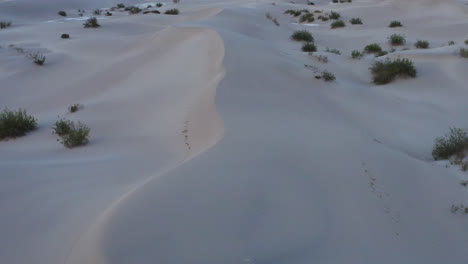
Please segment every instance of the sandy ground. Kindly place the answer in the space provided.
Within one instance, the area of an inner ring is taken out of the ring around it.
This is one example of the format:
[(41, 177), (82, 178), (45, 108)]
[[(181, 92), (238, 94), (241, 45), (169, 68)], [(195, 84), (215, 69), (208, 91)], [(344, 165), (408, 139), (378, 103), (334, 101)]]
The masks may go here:
[[(305, 5), (305, 1), (219, 1), (209, 0), (183, 1), (176, 6), (182, 11), (180, 16), (116, 14), (100, 21), (100, 29), (82, 29), (82, 21), (64, 20), (55, 13), (63, 8), (74, 18), (77, 8), (104, 8), (116, 2), (76, 0), (61, 5), (52, 0), (0, 2), (0, 17), (13, 21), (13, 27), (0, 31), (0, 106), (24, 107), (39, 119), (39, 130), (22, 138), (0, 142), (0, 262), (9, 264), (92, 263), (179, 263), (465, 263), (468, 243), (468, 215), (450, 213), (451, 204), (468, 204), (468, 189), (458, 184), (468, 176), (457, 167), (432, 161), (431, 150), (435, 138), (447, 132), (450, 125), (467, 129), (468, 61), (455, 54), (468, 38), (467, 6), (461, 1), (396, 1), (356, 0), (349, 4), (333, 4), (320, 0), (313, 6)], [(377, 41), (388, 51), (387, 37), (394, 33), (405, 34), (408, 43), (385, 57), (412, 58), (419, 73), (416, 79), (398, 79), (389, 85), (372, 85), (368, 68), (376, 60), (372, 54), (356, 61), (350, 58), (351, 51)], [(91, 129), (91, 140), (88, 146), (71, 150), (65, 149), (50, 132), (57, 115), (85, 122)], [(319, 22), (317, 27), (298, 24), (296, 19), (283, 13), (286, 9), (337, 10), (346, 22), (353, 17), (360, 17), (365, 24), (331, 30), (328, 22)], [(316, 54), (328, 56), (328, 64), (300, 51), (301, 44), (288, 39), (296, 29), (307, 29), (313, 34), (319, 50)], [(314, 78), (314, 72), (304, 64), (333, 72), (338, 79), (330, 84)], [(26, 52), (42, 51), (47, 57), (46, 65), (37, 68), (18, 48)], [(412, 44), (419, 39), (429, 40), (431, 49), (417, 51)], [(74, 103), (84, 104), (76, 114), (67, 114), (67, 107)], [(267, 11), (279, 20), (279, 28), (264, 17)], [(391, 20), (402, 20), (403, 28), (387, 28)], [(326, 47), (340, 49), (341, 55), (325, 52)], [(60, 33), (70, 33), (70, 40), (60, 40)], [(165, 2), (162, 10), (173, 7), (173, 3)]]

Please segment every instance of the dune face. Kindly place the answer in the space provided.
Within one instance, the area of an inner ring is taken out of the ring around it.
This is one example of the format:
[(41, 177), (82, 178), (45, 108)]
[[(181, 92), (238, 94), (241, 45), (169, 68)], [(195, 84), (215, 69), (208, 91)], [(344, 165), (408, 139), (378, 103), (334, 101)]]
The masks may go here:
[[(15, 264), (34, 263), (38, 264), (221, 263), (277, 263), (292, 264), (315, 263), (465, 263), (468, 243), (468, 215), (461, 211), (451, 212), (451, 205), (468, 205), (468, 189), (459, 183), (468, 179), (468, 173), (447, 161), (433, 161), (431, 153), (435, 138), (447, 132), (450, 126), (467, 128), (468, 61), (457, 54), (468, 38), (466, 6), (459, 1), (371, 0), (334, 4), (320, 0), (312, 6), (303, 1), (203, 0), (183, 1), (177, 5), (165, 0), (161, 11), (180, 8), (180, 15), (114, 13), (112, 17), (98, 16), (100, 28), (84, 29), (75, 9), (84, 8), (88, 17), (94, 8), (110, 7), (121, 1), (53, 0), (0, 1), (0, 18), (14, 22), (10, 28), (0, 29), (0, 107), (25, 108), (38, 119), (39, 129), (25, 136), (0, 142), (0, 263)], [(411, 59), (418, 72), (415, 78), (398, 78), (386, 85), (373, 85), (369, 67), (375, 62), (387, 59)], [(65, 149), (51, 132), (58, 115), (74, 121), (82, 121), (92, 129), (88, 146)], [(340, 12), (346, 28), (330, 29), (331, 20), (298, 24), (298, 19), (283, 13), (286, 9), (304, 9)], [(292, 33), (303, 28), (313, 34), (318, 51), (310, 55), (301, 51), (302, 44), (289, 39)], [(350, 53), (372, 43), (378, 43), (388, 54), (379, 58), (369, 54), (353, 60)], [(394, 33), (405, 35), (406, 43), (392, 51), (387, 38)], [(27, 55), (38, 51), (48, 58), (43, 66), (36, 66)], [(327, 82), (315, 76), (326, 70), (337, 76), (335, 81)], [(429, 40), (429, 49), (415, 49), (416, 40)], [(67, 107), (77, 102), (83, 106), (77, 113), (68, 113)], [(401, 21), (404, 27), (388, 28), (391, 20)], [(348, 20), (362, 17), (363, 25), (351, 25)], [(265, 12), (277, 19), (279, 27), (265, 17)], [(69, 14), (65, 19), (56, 14), (63, 9)], [(59, 39), (62, 33), (70, 34), (70, 39)], [(125, 5), (144, 3), (130, 0)], [(338, 48), (340, 55), (327, 51)]]

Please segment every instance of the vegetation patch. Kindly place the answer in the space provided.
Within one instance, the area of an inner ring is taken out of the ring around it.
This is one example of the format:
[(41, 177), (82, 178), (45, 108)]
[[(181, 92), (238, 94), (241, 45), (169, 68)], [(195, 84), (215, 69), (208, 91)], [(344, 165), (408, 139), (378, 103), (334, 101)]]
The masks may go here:
[(71, 113), (75, 113), (76, 112), (82, 108), (82, 105), (80, 104), (75, 104), (71, 105), (68, 109)]
[(315, 20), (313, 14), (311, 13), (305, 13), (307, 14), (303, 14), (299, 19), (300, 24), (301, 23), (305, 22), (309, 22), (309, 23), (314, 21)]
[(289, 14), (295, 17), (300, 16), (302, 12), (300, 11), (302, 10), (297, 10), (289, 9), (285, 11), (284, 14)]
[(460, 56), (464, 58), (468, 58), (468, 49), (463, 48), (462, 47), (459, 51)]
[(177, 9), (168, 9), (170, 10), (166, 10), (164, 14), (171, 15), (177, 15), (179, 14), (179, 10)]
[(65, 147), (70, 148), (87, 145), (89, 141), (89, 137), (90, 129), (84, 124), (78, 121), (77, 125), (72, 121), (63, 119), (59, 119), (61, 120), (56, 121), (55, 125), (53, 128), (55, 134), (59, 135), (63, 139), (62, 143)]
[(345, 25), (344, 21), (340, 20), (338, 20), (332, 23), (331, 24), (331, 28), (334, 29), (338, 28), (345, 27)]
[(45, 62), (46, 58), (43, 54), (39, 53), (32, 53), (28, 55), (33, 59), (33, 62), (37, 65), (42, 66)]
[(326, 51), (327, 52), (335, 54), (340, 55), (341, 55), (341, 51), (337, 49), (329, 49), (327, 46)]
[(450, 130), (449, 134), (444, 135), (446, 136), (436, 138), (432, 153), (434, 160), (447, 159), (454, 155), (459, 155), (465, 151), (468, 147), (468, 137), (466, 132), (462, 129), (454, 127), (455, 128), (449, 128)]
[(163, 4), (161, 3), (157, 3), (156, 6), (157, 7), (159, 8), (163, 6)]
[(317, 50), (317, 49), (316, 45), (312, 42), (306, 42), (308, 43), (304, 43), (302, 47), (302, 51), (305, 52), (316, 52)]
[(20, 108), (20, 109), (16, 111), (12, 111), (6, 108), (0, 113), (0, 140), (10, 137), (18, 137), (25, 136), (29, 132), (33, 131), (37, 129), (37, 120), (32, 116), (27, 114), (26, 110)]
[(0, 29), (4, 29), (9, 27), (13, 24), (10, 22), (4, 21), (0, 21)]
[(62, 34), (61, 37), (63, 39), (69, 39), (70, 38), (69, 34)]
[(336, 20), (340, 18), (342, 16), (337, 12), (331, 11), (329, 14), (329, 18), (332, 19)]
[(348, 21), (352, 24), (363, 24), (362, 20), (360, 19), (362, 18), (353, 18)]
[(303, 41), (310, 42), (314, 42), (314, 39), (311, 33), (306, 30), (298, 30), (300, 31), (296, 31), (292, 34), (291, 38), (296, 41)]
[(351, 57), (354, 59), (358, 59), (362, 57), (363, 56), (363, 52), (362, 54), (361, 52), (357, 50), (353, 50), (351, 53)]
[(372, 43), (374, 44), (370, 44), (365, 47), (364, 50), (367, 53), (377, 53), (382, 51), (382, 49), (380, 45), (376, 43)]
[(399, 21), (398, 21), (394, 20), (396, 21), (391, 21), (389, 25), (390, 28), (398, 27), (402, 27), (403, 26), (401, 22)]
[(58, 15), (65, 17), (67, 16), (67, 13), (64, 11), (60, 11), (59, 10)]
[(415, 42), (415, 47), (421, 49), (425, 49), (429, 48), (429, 42), (425, 40), (417, 40), (419, 41)]
[(387, 55), (389, 53), (386, 51), (381, 51), (376, 53), (375, 52), (375, 57), (379, 57)]
[(321, 78), (327, 82), (334, 81), (336, 80), (336, 78), (334, 74), (330, 72), (326, 71), (322, 72)]
[(87, 19), (83, 25), (84, 25), (84, 28), (96, 28), (100, 27), (100, 23), (99, 25), (97, 18), (93, 17), (92, 17), (88, 19)]
[(142, 10), (140, 8), (133, 6), (127, 9), (129, 10), (126, 10), (130, 13), (128, 14), (137, 14), (141, 12)]
[(455, 45), (455, 41), (450, 41), (449, 40), (448, 45), (451, 46)]
[(404, 36), (400, 34), (392, 34), (388, 39), (389, 44), (393, 45), (394, 46), (404, 45), (406, 42), (406, 40)]
[(417, 72), (413, 65), (413, 62), (408, 59), (401, 59), (399, 58), (395, 60), (390, 60), (388, 57), (385, 61), (381, 62), (379, 61), (374, 63), (370, 69), (373, 76), (373, 82), (380, 85), (389, 83), (393, 81), (397, 76), (409, 77), (413, 78), (416, 77)]
[(125, 5), (123, 3), (119, 3), (118, 5), (117, 3), (117, 8), (121, 9), (119, 8), (125, 8)]

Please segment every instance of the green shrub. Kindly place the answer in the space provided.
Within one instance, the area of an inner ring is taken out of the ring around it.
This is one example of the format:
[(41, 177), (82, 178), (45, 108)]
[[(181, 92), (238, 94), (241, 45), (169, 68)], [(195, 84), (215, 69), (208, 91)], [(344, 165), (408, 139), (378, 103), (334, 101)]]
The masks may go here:
[(283, 13), (293, 15), (295, 17), (300, 16), (302, 12), (299, 10), (295, 10), (289, 9), (287, 10)]
[(117, 8), (125, 8), (125, 5), (123, 3), (119, 3), (118, 5), (117, 3)]
[(403, 26), (400, 21), (391, 21), (389, 25), (390, 28), (398, 27), (402, 27)]
[(406, 42), (406, 40), (404, 36), (399, 34), (392, 34), (388, 39), (389, 44), (394, 45), (392, 46), (404, 45)]
[(432, 153), (434, 160), (443, 159), (447, 159), (453, 155), (462, 153), (468, 146), (468, 137), (466, 132), (462, 129), (453, 127), (455, 128), (450, 128), (450, 133), (444, 137), (440, 137), (436, 138)]
[(105, 15), (108, 16), (112, 16), (113, 14), (111, 12), (107, 11)]
[(316, 52), (317, 50), (317, 49), (314, 43), (312, 42), (306, 42), (308, 43), (304, 43), (302, 47), (302, 51), (305, 52)]
[(406, 59), (402, 59), (390, 60), (388, 57), (385, 61), (381, 62), (375, 62), (370, 69), (373, 76), (373, 82), (377, 84), (384, 84), (389, 83), (395, 79), (398, 76), (416, 77), (417, 72), (413, 65), (412, 61)]
[(90, 17), (92, 18), (87, 19), (83, 25), (84, 25), (84, 28), (96, 28), (100, 27), (100, 26), (96, 18), (94, 17)]
[(265, 14), (266, 18), (271, 20), (272, 18), (271, 14), (269, 13), (267, 13)]
[(370, 44), (365, 47), (364, 50), (367, 53), (377, 53), (382, 51), (382, 49), (380, 45), (376, 43), (372, 43), (374, 44)]
[(464, 58), (468, 58), (468, 49), (462, 48), (461, 48), (459, 52), (460, 56)]
[(375, 57), (379, 57), (387, 55), (389, 53), (386, 51), (381, 51), (376, 53), (375, 52)]
[(100, 9), (96, 9), (92, 12), (96, 15), (101, 15), (101, 11), (102, 12)]
[(34, 117), (27, 114), (26, 110), (20, 108), (19, 110), (15, 111), (11, 111), (6, 107), (0, 114), (0, 140), (9, 137), (20, 137), (26, 135), (26, 133), (33, 131), (37, 129), (37, 121)]
[(314, 39), (311, 33), (306, 30), (298, 30), (300, 31), (296, 31), (292, 34), (291, 38), (296, 41), (303, 41), (310, 42), (314, 42)]
[(338, 20), (332, 23), (331, 24), (331, 28), (333, 29), (338, 28), (345, 27), (345, 25), (344, 21), (340, 20)]
[(326, 81), (327, 81), (327, 82), (336, 80), (336, 78), (334, 74), (330, 72), (326, 71), (323, 72), (321, 77)]
[(300, 24), (301, 23), (305, 22), (309, 22), (309, 23), (314, 21), (314, 17), (312, 13), (305, 13), (307, 14), (303, 14), (299, 19)]
[(61, 16), (62, 16), (66, 17), (67, 15), (68, 14), (64, 11), (60, 11), (57, 13)]
[(276, 18), (273, 18), (272, 21), (276, 26), (280, 26), (280, 24)]
[(467, 45), (468, 45), (468, 39), (463, 42)]
[(73, 122), (69, 120), (66, 120), (62, 118), (62, 119), (56, 121), (53, 128), (54, 132), (53, 133), (58, 135), (62, 137), (71, 133), (73, 125)]
[(315, 5), (315, 3), (313, 2), (307, 2), (307, 5)]
[(69, 107), (69, 111), (72, 113), (76, 112), (80, 109), (81, 109), (82, 106), (79, 104), (74, 104)]
[(3, 29), (11, 26), (12, 23), (11, 22), (1, 21), (0, 22), (0, 29)]
[(46, 59), (46, 58), (43, 54), (39, 53), (32, 53), (28, 55), (32, 58), (33, 58), (33, 62), (38, 65), (41, 66), (43, 65)]
[(157, 3), (156, 6), (157, 7), (159, 8), (163, 6), (163, 4), (161, 3)]
[(137, 14), (141, 12), (142, 10), (140, 8), (133, 6), (127, 9), (129, 10), (126, 10), (130, 13), (128, 14)]
[(177, 15), (179, 14), (179, 10), (177, 9), (168, 9), (170, 10), (166, 10), (164, 14), (171, 15)]
[(69, 37), (69, 34), (62, 34), (61, 37), (63, 39), (69, 39), (70, 35)]
[(423, 49), (427, 49), (429, 46), (429, 42), (424, 40), (419, 40), (415, 43), (415, 47), (418, 48)]
[(89, 141), (89, 137), (90, 129), (84, 124), (78, 121), (77, 125), (75, 125), (72, 121), (71, 125), (71, 129), (69, 133), (64, 135), (62, 138), (63, 138), (63, 145), (68, 148), (70, 148), (87, 145)]
[(353, 50), (351, 54), (351, 56), (353, 59), (357, 59), (363, 56), (363, 55), (360, 51), (356, 50)]
[(334, 54), (341, 55), (341, 54), (340, 50), (336, 49), (332, 49), (330, 50), (327, 46), (326, 52), (333, 53)]
[(455, 45), (455, 41), (449, 41), (448, 44), (450, 46)]
[(353, 24), (363, 24), (361, 18), (352, 18), (351, 20), (350, 18), (350, 23)]
[(329, 15), (330, 20), (331, 19), (335, 19), (335, 20), (340, 18), (341, 17), (339, 13), (332, 11), (331, 11)]

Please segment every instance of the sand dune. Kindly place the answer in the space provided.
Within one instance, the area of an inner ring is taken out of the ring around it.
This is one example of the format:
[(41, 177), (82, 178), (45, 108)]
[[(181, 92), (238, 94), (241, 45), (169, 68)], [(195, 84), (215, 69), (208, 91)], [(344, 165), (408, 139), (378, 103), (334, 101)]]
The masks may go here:
[[(11, 264), (38, 263), (96, 264), (159, 263), (259, 263), (465, 263), (468, 243), (467, 215), (450, 213), (451, 204), (468, 204), (468, 189), (459, 184), (468, 174), (446, 161), (433, 162), (431, 151), (435, 138), (447, 132), (450, 125), (467, 129), (468, 61), (456, 54), (468, 38), (466, 8), (460, 1), (388, 1), (366, 0), (330, 5), (329, 1), (319, 0), (311, 7), (304, 1), (224, 1), (206, 0), (182, 1), (177, 6), (165, 0), (163, 9), (177, 7), (183, 12), (178, 16), (154, 15), (128, 15), (122, 11), (100, 21), (100, 29), (82, 29), (82, 21), (64, 20), (59, 23), (45, 23), (61, 19), (55, 13), (61, 8), (73, 14), (75, 8), (105, 7), (120, 1), (70, 1), (66, 4), (53, 0), (18, 0), (0, 4), (0, 15), (14, 22), (13, 27), (0, 31), (0, 106), (25, 107), (39, 119), (39, 130), (21, 138), (0, 142), (0, 262)], [(92, 129), (89, 146), (68, 150), (57, 142), (50, 128), (58, 115), (85, 122)], [(373, 62), (387, 58), (407, 58), (412, 60), (418, 72), (415, 79), (400, 78), (387, 85), (372, 84), (369, 68)], [(283, 14), (286, 9), (338, 11), (348, 26), (331, 31), (330, 22), (314, 21), (314, 26), (298, 23), (297, 18)], [(389, 52), (387, 37), (394, 33), (405, 34), (407, 43), (379, 59), (369, 54), (358, 60), (350, 59), (350, 52), (375, 42)], [(312, 33), (319, 50), (312, 57), (301, 51), (301, 44), (290, 40), (293, 31), (305, 28)], [(40, 51), (47, 56), (46, 66), (36, 67), (24, 53)], [(336, 81), (327, 83), (314, 77), (323, 69), (335, 73)], [(416, 49), (413, 44), (420, 39), (430, 41), (430, 49)], [(85, 107), (72, 115), (65, 109), (73, 103), (81, 103)], [(401, 20), (404, 26), (400, 28), (387, 28), (390, 20)], [(362, 18), (364, 25), (351, 25), (347, 22), (354, 17)], [(279, 27), (264, 17), (267, 12), (279, 20)], [(327, 48), (341, 50), (341, 55), (325, 52)], [(61, 33), (70, 33), (70, 40), (59, 39)], [(319, 55), (328, 57), (327, 64), (317, 60)]]

